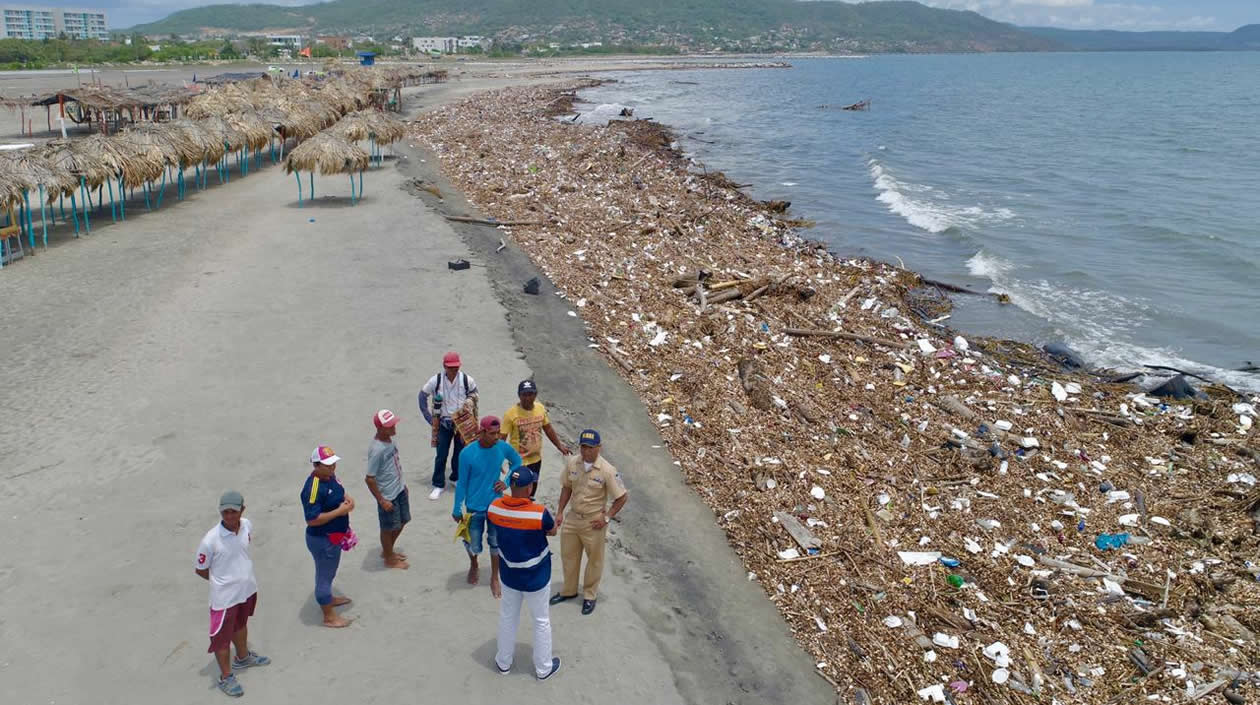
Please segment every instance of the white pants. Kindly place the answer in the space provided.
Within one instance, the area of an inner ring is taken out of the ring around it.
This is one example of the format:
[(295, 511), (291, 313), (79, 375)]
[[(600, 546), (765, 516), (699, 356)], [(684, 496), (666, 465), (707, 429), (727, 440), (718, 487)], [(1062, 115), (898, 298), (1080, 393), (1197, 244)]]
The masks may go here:
[(533, 592), (521, 592), (502, 584), (502, 597), (500, 601), (500, 615), (498, 628), (496, 662), (500, 669), (506, 670), (512, 666), (522, 601), (528, 606), (533, 622), (533, 661), (537, 676), (544, 677), (550, 673), (552, 666), (552, 638), (549, 614), (549, 585)]

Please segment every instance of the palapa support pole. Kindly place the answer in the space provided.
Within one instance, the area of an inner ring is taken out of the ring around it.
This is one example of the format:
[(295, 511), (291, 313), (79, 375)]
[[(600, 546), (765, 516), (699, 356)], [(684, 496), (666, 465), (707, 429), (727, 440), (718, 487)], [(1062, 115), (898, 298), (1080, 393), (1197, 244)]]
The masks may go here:
[(51, 209), (46, 209), (47, 205), (44, 198), (45, 190), (43, 185), (39, 185), (40, 193), (41, 217), (42, 238), (45, 251), (47, 248), (47, 221), (48, 213)]
[(294, 173), (297, 180), (298, 187), (299, 191), (299, 208), (301, 208), (303, 203), (302, 198), (302, 182), (300, 172), (295, 171)]
[[(66, 219), (66, 213), (64, 205), (65, 196), (63, 192), (60, 197), (60, 207), (61, 217), (63, 221)], [(73, 200), (72, 202), (72, 210), (73, 208)]]
[(181, 166), (177, 176), (177, 193), (178, 199), (182, 201), (184, 197), (185, 188), (184, 183), (184, 170)]
[[(358, 193), (360, 201), (363, 194), (363, 171), (359, 171), (359, 188)], [(353, 180), (353, 174), (352, 177)]]
[(77, 239), (80, 234), (79, 222), (77, 212), (77, 204), (73, 190), (70, 195), (71, 199), (71, 216), (73, 220), (75, 236)]
[(355, 189), (355, 176), (353, 172), (350, 172), (349, 176), (351, 188), (351, 194), (352, 206), (356, 204)]
[(90, 220), (88, 212), (88, 207), (90, 199), (86, 185), (86, 181), (85, 176), (81, 176), (81, 189), (85, 197), (85, 201), (83, 215), (86, 232), (90, 235), (91, 231)]
[(119, 213), (121, 218), (125, 221), (126, 192), (125, 177), (119, 176), (118, 186), (119, 184)]
[(109, 193), (111, 200), (111, 214), (112, 222), (117, 222), (117, 207), (114, 196), (114, 188), (112, 179), (106, 179), (106, 184), (108, 185)]
[(34, 251), (35, 245), (35, 240), (31, 212), (29, 193), (28, 189), (23, 189), (24, 209), (24, 220), (23, 224), (27, 234), (30, 246)]
[(310, 188), (309, 199), (313, 201), (315, 197), (314, 184), (314, 177), (315, 173), (313, 169), (310, 175)]
[(160, 208), (162, 200), (163, 200), (164, 192), (167, 180), (167, 173), (164, 168), (162, 175), (162, 180), (161, 185), (156, 201), (156, 207)]
[(151, 211), (152, 207), (150, 197), (150, 182), (146, 181), (143, 186), (143, 190), (145, 198), (146, 208), (147, 210)]

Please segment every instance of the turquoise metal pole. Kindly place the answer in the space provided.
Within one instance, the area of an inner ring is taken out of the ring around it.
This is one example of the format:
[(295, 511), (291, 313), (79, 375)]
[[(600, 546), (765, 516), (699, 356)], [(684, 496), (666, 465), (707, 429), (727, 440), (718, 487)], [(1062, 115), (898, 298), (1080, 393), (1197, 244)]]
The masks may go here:
[(40, 194), (39, 199), (41, 207), (41, 223), (44, 248), (47, 249), (47, 216), (46, 205), (44, 196), (45, 192), (44, 186), (40, 184), (39, 191)]
[(91, 231), (90, 221), (88, 213), (88, 207), (89, 199), (87, 195), (88, 191), (86, 187), (86, 181), (85, 176), (81, 176), (81, 189), (85, 196), (85, 201), (83, 215), (86, 232), (90, 235)]
[(310, 175), (310, 188), (309, 199), (312, 200), (314, 199), (314, 177), (315, 173), (313, 170)]
[(163, 200), (164, 192), (167, 180), (167, 174), (165, 169), (162, 175), (162, 180), (160, 189), (156, 201), (156, 207), (160, 208), (162, 200)]
[(300, 175), (300, 173), (295, 171), (294, 173), (297, 180), (299, 192), (299, 208), (303, 207), (302, 206), (302, 181)]
[(108, 184), (109, 192), (111, 199), (111, 214), (112, 222), (117, 222), (117, 207), (114, 196), (114, 191), (112, 179), (106, 179), (106, 183)]
[(73, 192), (71, 192), (71, 216), (73, 220), (75, 235), (76, 239), (80, 233), (77, 211), (77, 205), (75, 196)]
[(35, 247), (35, 240), (31, 214), (29, 195), (29, 191), (24, 188), (23, 193), (25, 217), (25, 228), (27, 233), (30, 246), (33, 250)]
[(351, 193), (352, 205), (354, 205), (356, 201), (355, 194), (355, 181), (353, 172), (351, 172), (349, 176), (351, 188)]
[(119, 176), (119, 213), (121, 218), (125, 221), (126, 190), (125, 180), (123, 176)]
[(144, 195), (145, 197), (146, 209), (150, 211), (152, 210), (152, 206), (150, 198), (150, 183), (146, 181), (143, 187)]

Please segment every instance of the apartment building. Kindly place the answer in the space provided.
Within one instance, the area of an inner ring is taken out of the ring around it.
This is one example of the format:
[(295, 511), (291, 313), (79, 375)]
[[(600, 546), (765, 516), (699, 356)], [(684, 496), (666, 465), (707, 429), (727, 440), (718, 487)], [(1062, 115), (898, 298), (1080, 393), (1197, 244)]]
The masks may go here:
[(39, 40), (58, 37), (64, 34), (71, 39), (109, 39), (106, 12), (100, 9), (68, 8), (56, 8), (28, 5), (0, 5), (3, 21), (0, 25), (0, 38), (10, 38)]
[(299, 35), (290, 35), (268, 34), (265, 37), (269, 45), (295, 51), (300, 50), (303, 46), (303, 37)]

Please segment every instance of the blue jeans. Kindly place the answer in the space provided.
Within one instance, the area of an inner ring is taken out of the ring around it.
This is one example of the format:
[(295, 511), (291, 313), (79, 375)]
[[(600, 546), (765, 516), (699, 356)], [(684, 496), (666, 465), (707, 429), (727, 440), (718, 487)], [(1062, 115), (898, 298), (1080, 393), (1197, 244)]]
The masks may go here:
[(315, 536), (306, 534), (306, 544), (315, 562), (315, 595), (316, 601), (320, 606), (332, 603), (332, 583), (338, 569), (342, 551), (340, 546), (334, 544), (325, 536)]
[(453, 422), (448, 419), (443, 419), (440, 424), (432, 481), (432, 486), (438, 488), (444, 488), (446, 484), (444, 475), (444, 471), (449, 453), (450, 479), (453, 482), (458, 480), (458, 463), (459, 455), (465, 445)]

